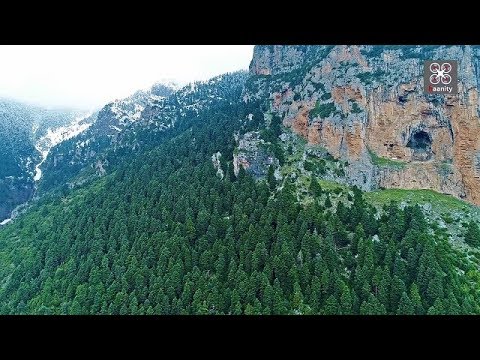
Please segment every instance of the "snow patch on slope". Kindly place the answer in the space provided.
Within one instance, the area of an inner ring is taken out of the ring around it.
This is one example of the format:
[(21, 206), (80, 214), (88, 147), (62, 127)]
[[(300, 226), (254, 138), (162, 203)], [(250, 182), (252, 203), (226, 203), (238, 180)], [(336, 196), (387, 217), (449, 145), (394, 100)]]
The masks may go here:
[(42, 175), (40, 167), (46, 159), (51, 148), (62, 142), (67, 140), (81, 133), (86, 130), (90, 127), (91, 123), (82, 122), (84, 119), (92, 115), (91, 113), (75, 118), (71, 124), (53, 130), (48, 128), (47, 134), (40, 138), (37, 142), (35, 146), (37, 150), (41, 153), (41, 161), (36, 165), (35, 170), (34, 181), (39, 181)]
[(12, 221), (12, 219), (10, 218), (8, 218), (6, 219), (1, 222), (0, 221), (0, 226), (3, 226)]
[(142, 111), (144, 110), (145, 106), (134, 102), (132, 99), (127, 99), (125, 100), (117, 100), (111, 105), (110, 109), (120, 124), (126, 124), (138, 121), (140, 119)]

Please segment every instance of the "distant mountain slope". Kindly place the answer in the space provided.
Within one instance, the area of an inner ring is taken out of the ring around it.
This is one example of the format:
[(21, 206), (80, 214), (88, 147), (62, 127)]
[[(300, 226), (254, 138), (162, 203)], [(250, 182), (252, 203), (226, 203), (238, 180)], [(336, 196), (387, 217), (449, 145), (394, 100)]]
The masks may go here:
[(161, 142), (163, 137), (162, 133), (176, 125), (179, 120), (191, 116), (197, 116), (201, 111), (208, 110), (211, 105), (219, 101), (230, 103), (235, 92), (245, 82), (247, 75), (245, 71), (219, 76), (205, 82), (196, 82), (177, 90), (161, 84), (155, 84), (150, 91), (139, 91), (125, 99), (115, 101), (106, 105), (99, 111), (95, 121), (91, 127), (80, 135), (53, 148), (50, 155), (42, 166), (42, 170), (44, 175), (39, 183), (39, 191), (44, 192), (60, 187), (71, 187), (98, 176), (102, 176), (109, 172), (110, 167), (132, 152), (141, 152)]
[(37, 149), (37, 142), (46, 137), (48, 132), (70, 123), (76, 117), (83, 112), (72, 110), (51, 110), (29, 105), (6, 99), (0, 99), (0, 222), (7, 217), (15, 207), (29, 199), (33, 192), (34, 187), (35, 167), (42, 160), (42, 155)]

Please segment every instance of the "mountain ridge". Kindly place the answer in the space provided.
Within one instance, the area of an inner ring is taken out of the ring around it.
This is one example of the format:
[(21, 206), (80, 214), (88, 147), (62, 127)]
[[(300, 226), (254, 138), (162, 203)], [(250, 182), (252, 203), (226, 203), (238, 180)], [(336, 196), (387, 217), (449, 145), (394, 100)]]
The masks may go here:
[[(139, 104), (145, 94), (137, 92), (138, 100), (111, 103), (102, 108), (88, 130), (54, 147), (45, 164), (39, 197), (14, 221), (0, 229), (0, 314), (137, 314), (284, 315), (321, 314), (403, 315), (480, 314), (480, 229), (473, 205), (433, 191), (381, 190), (362, 192), (358, 186), (347, 184), (351, 163), (341, 153), (367, 158), (371, 165), (403, 169), (405, 165), (397, 160), (358, 147), (342, 140), (336, 154), (334, 144), (309, 142), (310, 113), (315, 113), (319, 121), (342, 125), (365, 118), (349, 100), (344, 112), (338, 94), (330, 91), (330, 98), (317, 82), (303, 81), (312, 67), (332, 54), (350, 56), (343, 48), (297, 46), (282, 55), (282, 48), (268, 47), (280, 62), (278, 72), (262, 70), (264, 65), (275, 68), (275, 62), (268, 59), (252, 67), (261, 74), (232, 73), (183, 88), (179, 93)], [(358, 77), (348, 62), (340, 66), (343, 74)], [(317, 99), (307, 108), (299, 111), (298, 104)], [(301, 113), (302, 122), (287, 120)], [(303, 62), (301, 53), (312, 57), (311, 61)], [(414, 138), (416, 147), (426, 139)], [(342, 97), (356, 96), (355, 90)]]
[[(65, 141), (82, 133), (97, 121), (99, 110), (88, 113), (82, 110), (76, 110), (57, 108), (43, 108), (37, 105), (22, 102), (18, 100), (2, 97), (0, 101), (7, 116), (16, 116), (13, 109), (27, 109), (17, 118), (24, 122), (22, 140), (18, 140), (19, 148), (29, 146), (27, 152), (29, 156), (25, 155), (27, 162), (24, 170), (26, 179), (14, 182), (7, 174), (5, 180), (0, 179), (0, 219), (4, 225), (19, 213), (15, 209), (24, 208), (26, 204), (35, 194), (43, 173), (42, 166), (47, 159), (51, 149)], [(119, 119), (126, 119), (138, 117), (139, 111), (131, 113), (130, 105), (141, 106), (150, 95), (158, 101), (162, 98), (169, 95), (179, 86), (172, 81), (162, 82), (158, 81), (148, 90), (139, 90), (126, 98), (117, 100), (107, 104)], [(19, 159), (15, 159), (14, 155), (6, 151), (4, 158), (7, 165), (11, 162), (14, 168)], [(1, 132), (0, 136), (8, 133), (5, 127)], [(9, 125), (4, 120), (2, 126)], [(11, 211), (16, 212), (12, 217)], [(119, 127), (111, 125), (114, 129)]]
[[(128, 151), (137, 151), (142, 145), (142, 139), (148, 142), (159, 133), (172, 128), (179, 119), (192, 114), (196, 114), (213, 102), (229, 95), (229, 87), (226, 83), (240, 81), (246, 76), (246, 72), (239, 71), (230, 75), (226, 74), (215, 77), (207, 81), (191, 83), (177, 90), (165, 88), (161, 88), (161, 93), (168, 96), (158, 96), (158, 84), (154, 85), (150, 91), (138, 91), (133, 95), (122, 100), (117, 100), (106, 105), (99, 111), (95, 121), (88, 131), (54, 148), (44, 166), (46, 177), (39, 185), (40, 191), (47, 191), (59, 186), (64, 186), (67, 181), (71, 186), (75, 186), (75, 182), (83, 183), (85, 179), (105, 174), (109, 166), (119, 154)], [(70, 181), (80, 176), (78, 180)]]

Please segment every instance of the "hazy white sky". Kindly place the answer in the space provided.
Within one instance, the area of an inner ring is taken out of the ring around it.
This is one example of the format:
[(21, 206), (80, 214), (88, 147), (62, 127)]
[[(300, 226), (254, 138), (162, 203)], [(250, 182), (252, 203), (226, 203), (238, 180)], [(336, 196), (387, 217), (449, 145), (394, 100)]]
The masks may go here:
[(0, 45), (0, 97), (7, 97), (48, 107), (73, 107), (81, 109), (90, 109), (101, 106), (115, 99), (125, 97), (140, 89), (148, 88), (159, 80), (170, 79), (182, 84), (197, 80), (204, 80), (223, 73), (243, 69), (247, 69), (253, 53), (253, 46), (225, 45), (176, 45), (158, 45), (154, 46), (142, 45), (120, 46), (106, 45), (67, 45), (48, 46), (44, 45), (16, 46)]

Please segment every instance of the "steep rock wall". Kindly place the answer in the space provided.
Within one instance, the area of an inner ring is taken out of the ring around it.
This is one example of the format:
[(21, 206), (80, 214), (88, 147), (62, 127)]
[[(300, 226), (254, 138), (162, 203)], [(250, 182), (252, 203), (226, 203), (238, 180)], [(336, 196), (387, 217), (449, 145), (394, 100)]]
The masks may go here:
[[(309, 143), (323, 146), (336, 158), (346, 159), (350, 165), (346, 170), (347, 181), (366, 190), (382, 188), (431, 189), (452, 195), (480, 205), (480, 128), (478, 87), (480, 58), (480, 48), (469, 46), (334, 46), (256, 46), (250, 69), (251, 78), (257, 79), (257, 87), (247, 91), (245, 97), (264, 97), (269, 98), (272, 112), (282, 117), (283, 125), (305, 138)], [(454, 95), (426, 95), (423, 91), (423, 62), (429, 59), (450, 59), (458, 61), (459, 93)]]

